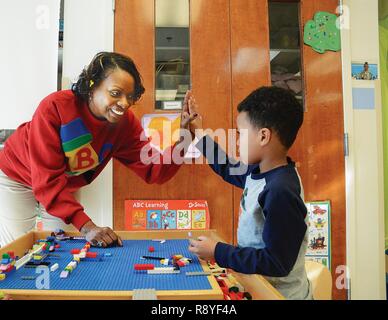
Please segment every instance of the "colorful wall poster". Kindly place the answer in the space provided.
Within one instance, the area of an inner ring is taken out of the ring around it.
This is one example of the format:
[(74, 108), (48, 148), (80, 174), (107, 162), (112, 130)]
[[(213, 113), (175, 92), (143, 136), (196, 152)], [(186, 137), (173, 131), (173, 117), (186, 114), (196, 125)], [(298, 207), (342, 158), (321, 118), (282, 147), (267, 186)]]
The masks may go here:
[(210, 223), (210, 216), (207, 201), (203, 200), (125, 200), (125, 230), (129, 230), (133, 231), (140, 230), (188, 230), (192, 229), (201, 230), (209, 229)]
[(353, 80), (354, 79), (361, 80), (374, 80), (378, 79), (378, 65), (373, 63), (372, 64), (368, 62), (352, 62), (352, 71), (351, 71)]
[(330, 201), (324, 201), (320, 202), (311, 202), (305, 203), (308, 211), (308, 246), (306, 254), (306, 260), (310, 260), (317, 261), (325, 265), (330, 269), (331, 257), (331, 222)]

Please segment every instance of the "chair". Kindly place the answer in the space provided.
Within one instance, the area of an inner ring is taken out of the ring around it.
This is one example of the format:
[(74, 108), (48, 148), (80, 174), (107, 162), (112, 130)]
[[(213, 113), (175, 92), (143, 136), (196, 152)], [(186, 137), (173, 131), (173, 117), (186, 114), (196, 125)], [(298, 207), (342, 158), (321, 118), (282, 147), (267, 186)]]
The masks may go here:
[(313, 261), (306, 261), (305, 264), (307, 276), (312, 285), (313, 295), (314, 300), (332, 300), (332, 278), (331, 273), (327, 267), (320, 263)]

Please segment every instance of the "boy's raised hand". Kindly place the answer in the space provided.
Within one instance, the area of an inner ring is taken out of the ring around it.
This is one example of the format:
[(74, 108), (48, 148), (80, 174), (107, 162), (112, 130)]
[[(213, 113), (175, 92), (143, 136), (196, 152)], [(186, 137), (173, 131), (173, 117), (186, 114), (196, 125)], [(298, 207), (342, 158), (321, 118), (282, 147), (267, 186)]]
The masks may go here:
[(204, 260), (210, 260), (214, 258), (215, 250), (215, 248), (218, 242), (210, 238), (204, 236), (200, 236), (197, 240), (190, 240), (190, 242), (189, 251), (195, 254), (200, 258)]
[(190, 131), (199, 139), (201, 139), (203, 135), (203, 131), (202, 118), (200, 114), (199, 113), (198, 106), (195, 100), (194, 96), (190, 95), (188, 102), (189, 114), (191, 115), (190, 126)]
[(189, 89), (186, 93), (183, 104), (183, 110), (181, 116), (181, 126), (179, 126), (183, 129), (189, 129), (189, 125), (190, 123), (195, 117), (191, 112), (190, 114), (189, 105), (189, 101), (192, 97), (192, 93)]
[(188, 90), (185, 96), (183, 104), (183, 110), (181, 116), (181, 129), (186, 129), (191, 131), (192, 137), (194, 139), (195, 135), (199, 140), (202, 136), (202, 130), (196, 130), (198, 129), (202, 129), (202, 118), (198, 112), (198, 106), (192, 93), (191, 90)]

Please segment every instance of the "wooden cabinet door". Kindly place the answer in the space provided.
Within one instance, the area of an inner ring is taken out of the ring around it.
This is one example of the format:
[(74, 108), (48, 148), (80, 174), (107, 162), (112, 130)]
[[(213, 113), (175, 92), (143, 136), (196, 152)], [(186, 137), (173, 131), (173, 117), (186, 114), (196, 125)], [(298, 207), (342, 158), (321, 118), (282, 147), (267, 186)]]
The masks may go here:
[[(213, 129), (221, 128), (226, 129), (230, 128), (232, 121), (230, 47), (229, 0), (190, 0), (190, 26), (191, 68), (192, 88), (195, 93), (196, 99), (204, 115), (204, 126)], [(203, 199), (208, 201), (211, 217), (211, 228), (215, 228), (223, 238), (229, 242), (233, 242), (233, 189), (230, 185), (223, 183), (222, 179), (215, 175), (207, 165), (183, 165), (175, 177), (163, 185), (148, 185), (117, 161), (114, 161), (113, 183), (114, 187), (114, 228), (118, 230), (124, 230), (124, 199)], [(141, 102), (135, 108), (136, 114), (140, 119), (144, 113), (154, 113), (155, 71), (155, 41), (154, 0), (116, 0), (115, 29), (115, 51), (126, 54), (134, 59), (144, 79), (146, 92)]]
[[(346, 290), (338, 290), (335, 285), (335, 281), (338, 276), (335, 271), (337, 267), (346, 265), (346, 209), (345, 176), (344, 133), (344, 125), (342, 83), (342, 71), (341, 52), (333, 52), (329, 51), (323, 54), (316, 53), (311, 47), (304, 45), (302, 51), (306, 111), (303, 125), (296, 142), (291, 151), (291, 155), (295, 160), (304, 185), (305, 201), (324, 200), (331, 200), (331, 245), (332, 259), (331, 266), (333, 281), (333, 299), (346, 299), (347, 294)], [(301, 0), (301, 27), (308, 21), (313, 19), (315, 12), (324, 11), (335, 13), (338, 5), (338, 0), (319, 1), (315, 0)]]
[[(304, 85), (304, 95), (306, 111), (304, 117), (304, 122), (297, 139), (289, 154), (296, 163), (304, 185), (305, 201), (330, 200), (332, 212), (331, 238), (333, 293), (333, 299), (346, 299), (347, 291), (336, 289), (336, 267), (346, 265), (346, 212), (344, 138), (344, 123), (342, 89), (342, 73), (341, 52), (327, 52), (323, 54), (317, 54), (311, 47), (302, 45), (302, 65)], [(231, 24), (231, 48), (233, 117), (236, 118), (236, 106), (246, 95), (259, 86), (271, 84), (268, 31), (268, 0), (250, 0), (244, 1), (230, 0)], [(338, 1), (334, 0), (321, 1), (317, 0), (281, 0), (277, 2), (300, 2), (300, 21), (301, 39), (303, 39), (303, 27), (307, 21), (313, 19), (315, 13), (321, 11), (336, 12)], [(241, 190), (234, 188), (234, 239), (236, 244), (236, 232), (239, 210), (239, 200), (241, 196)]]

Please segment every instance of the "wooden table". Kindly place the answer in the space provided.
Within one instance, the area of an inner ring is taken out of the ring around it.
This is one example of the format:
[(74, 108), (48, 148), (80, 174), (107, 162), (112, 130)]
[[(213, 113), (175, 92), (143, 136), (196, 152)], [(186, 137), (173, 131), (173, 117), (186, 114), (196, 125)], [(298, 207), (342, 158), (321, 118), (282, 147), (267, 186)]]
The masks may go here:
[[(65, 290), (34, 290), (12, 289), (0, 289), (3, 293), (11, 295), (12, 299), (117, 299), (132, 299), (133, 291), (107, 291)], [(178, 299), (181, 300), (223, 300), (223, 295), (214, 276), (207, 276), (212, 289), (206, 290), (157, 290), (157, 299), (166, 300)], [(245, 275), (231, 271), (236, 278), (252, 296), (253, 299), (262, 300), (274, 300), (283, 299), (282, 295), (275, 289), (271, 285), (265, 278), (259, 275)], [(117, 234), (124, 240), (168, 239), (183, 239), (187, 238), (187, 231), (166, 231), (118, 231)], [(12, 250), (17, 256), (22, 257), (27, 250), (31, 248), (36, 241), (40, 239), (45, 239), (51, 232), (30, 232), (4, 247), (0, 249), (0, 255)], [(199, 231), (192, 231), (193, 238), (202, 235), (209, 236), (221, 241), (215, 230)], [(206, 262), (199, 260), (204, 271), (210, 271)], [(80, 235), (77, 233), (67, 233), (71, 236), (75, 236)]]

